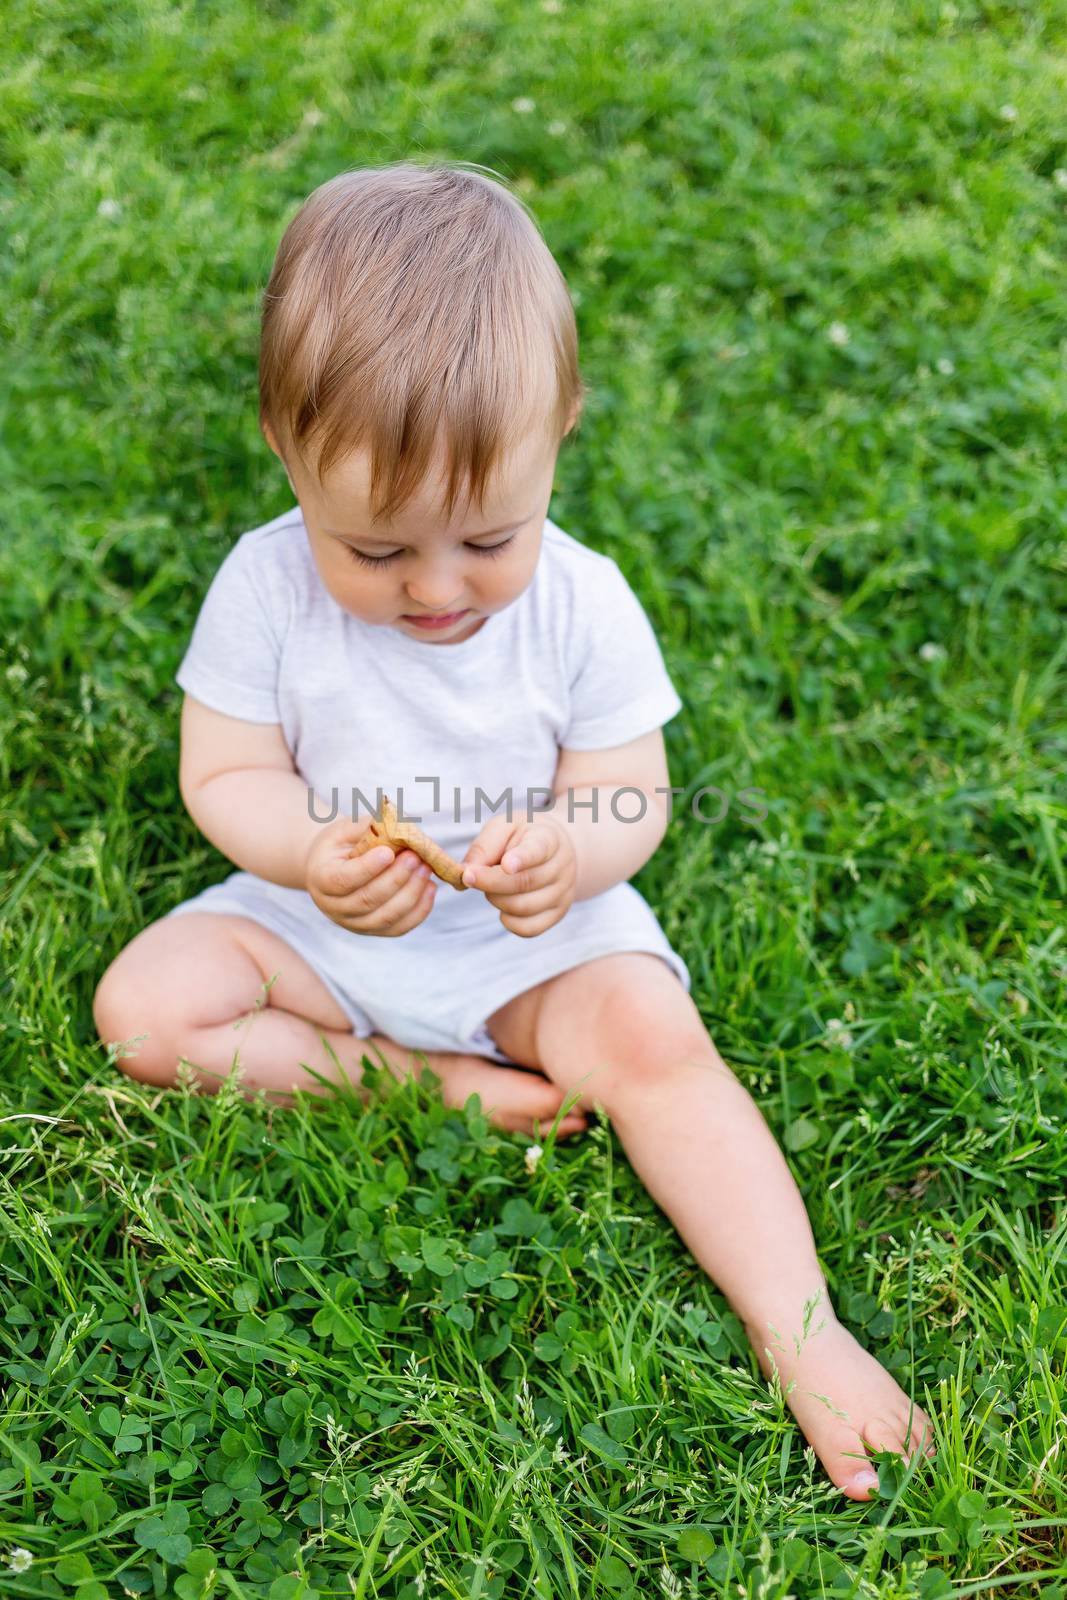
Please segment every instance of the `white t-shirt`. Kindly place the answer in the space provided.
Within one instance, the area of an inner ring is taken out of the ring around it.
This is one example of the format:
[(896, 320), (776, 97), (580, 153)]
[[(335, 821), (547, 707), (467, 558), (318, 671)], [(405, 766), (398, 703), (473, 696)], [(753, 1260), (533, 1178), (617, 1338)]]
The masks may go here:
[[(297, 769), (314, 792), (316, 815), (326, 818), (336, 796), (339, 814), (352, 815), (355, 787), (357, 816), (366, 817), (382, 790), (458, 861), (492, 815), (505, 816), (510, 789), (513, 820), (549, 803), (560, 748), (586, 751), (622, 745), (668, 721), (682, 708), (647, 616), (614, 559), (588, 548), (546, 519), (535, 576), (520, 596), (468, 639), (454, 644), (423, 641), (386, 626), (365, 623), (342, 608), (324, 587), (313, 560), (299, 507), (239, 538), (212, 579), (176, 680), (181, 688), (214, 710), (249, 721), (280, 724)], [(638, 799), (626, 795), (617, 802), (620, 814), (635, 815)], [(438, 895), (439, 905), (472, 896), (448, 891)]]
[[(538, 563), (527, 589), (465, 641), (437, 644), (358, 619), (335, 601), (318, 577), (299, 506), (239, 538), (221, 563), (205, 597), (175, 681), (186, 693), (223, 714), (254, 722), (280, 724), (296, 768), (310, 787), (315, 816), (369, 816), (381, 790), (459, 862), (492, 816), (505, 816), (510, 792), (513, 820), (525, 820), (550, 801), (560, 751), (618, 747), (669, 721), (682, 707), (646, 614), (614, 559), (588, 548), (546, 519)], [(454, 1007), (458, 986), (468, 987), (470, 1016), (483, 1015), (544, 977), (614, 950), (650, 950), (663, 955), (688, 989), (690, 974), (641, 895), (628, 881), (572, 906), (560, 923), (533, 939), (510, 933), (482, 892), (438, 884), (435, 904), (424, 922), (400, 938), (355, 937), (321, 912), (308, 893), (237, 872), (226, 884), (253, 909), (267, 906), (312, 963), (354, 993), (394, 1002), (410, 994), (413, 1017)], [(631, 793), (618, 800), (618, 814), (633, 819), (639, 799)]]

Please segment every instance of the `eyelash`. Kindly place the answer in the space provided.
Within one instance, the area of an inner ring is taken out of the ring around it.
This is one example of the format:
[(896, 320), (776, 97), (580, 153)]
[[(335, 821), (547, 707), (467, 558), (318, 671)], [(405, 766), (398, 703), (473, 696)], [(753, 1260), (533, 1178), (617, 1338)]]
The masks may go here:
[[(387, 557), (369, 557), (347, 545), (345, 547), (352, 558), (360, 564), (369, 567), (381, 567), (392, 563), (400, 553), (398, 551)], [(508, 538), (497, 545), (488, 547), (468, 545), (470, 549), (483, 556), (491, 558), (498, 555), (515, 540), (516, 535), (512, 534)]]

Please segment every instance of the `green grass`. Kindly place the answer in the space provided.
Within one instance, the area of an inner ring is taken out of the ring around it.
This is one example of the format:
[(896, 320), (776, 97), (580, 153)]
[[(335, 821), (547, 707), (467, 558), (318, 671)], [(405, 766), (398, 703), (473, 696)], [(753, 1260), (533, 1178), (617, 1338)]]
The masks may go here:
[[(0, 541), (0, 1192), (1, 1558), (23, 1546), (34, 1564), (0, 1579), (12, 1596), (576, 1596), (922, 1597), (1067, 1595), (1064, 813), (1067, 343), (1067, 8), (1061, 3), (609, 3), (215, 4), (12, 2), (6, 11), (0, 125), (3, 537)], [(340, 169), (411, 156), (481, 161), (521, 187), (573, 287), (591, 403), (561, 462), (553, 518), (616, 557), (644, 600), (687, 708), (666, 728), (673, 783), (764, 788), (770, 813), (758, 828), (736, 807), (714, 828), (679, 818), (637, 882), (689, 963), (703, 1019), (787, 1148), (841, 1316), (936, 1419), (938, 1459), (912, 1476), (884, 1467), (878, 1503), (846, 1503), (823, 1477), (724, 1304), (635, 1177), (607, 1123), (524, 1168), (523, 1141), (411, 1084), (364, 1113), (355, 1095), (291, 1111), (134, 1085), (95, 1038), (90, 997), (106, 964), (141, 928), (231, 869), (186, 816), (177, 789), (179, 692), (171, 679), (211, 576), (235, 537), (293, 503), (255, 422), (256, 309), (280, 232), (307, 192)]]

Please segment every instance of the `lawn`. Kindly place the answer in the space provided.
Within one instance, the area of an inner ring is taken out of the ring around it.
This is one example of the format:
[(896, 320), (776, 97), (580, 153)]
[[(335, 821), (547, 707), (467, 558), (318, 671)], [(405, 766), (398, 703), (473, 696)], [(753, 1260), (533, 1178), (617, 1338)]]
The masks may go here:
[[(805, 4), (752, 0), (322, 3), (9, 0), (0, 57), (3, 538), (0, 542), (0, 1375), (0, 1593), (15, 1596), (327, 1597), (914, 1597), (1067, 1596), (1067, 1139), (1065, 874), (1067, 393), (1067, 9), (1061, 0)], [(96, 1039), (90, 1000), (103, 968), (142, 927), (233, 867), (197, 832), (178, 795), (178, 663), (209, 580), (236, 537), (293, 504), (283, 471), (257, 431), (255, 381), (259, 299), (281, 231), (309, 191), (341, 169), (411, 157), (482, 162), (528, 200), (573, 289), (590, 403), (560, 461), (553, 520), (618, 561), (645, 603), (686, 708), (665, 729), (673, 783), (686, 787), (663, 846), (635, 880), (689, 964), (701, 1016), (788, 1152), (841, 1316), (936, 1419), (938, 1458), (910, 1474), (883, 1462), (878, 1500), (853, 1504), (829, 1485), (718, 1294), (636, 1178), (605, 1119), (527, 1167), (525, 1138), (492, 1129), (476, 1105), (447, 1113), (429, 1083), (392, 1086), (366, 1111), (355, 1094), (292, 1109), (140, 1088)], [(721, 822), (700, 825), (688, 803), (706, 785), (730, 799)], [(734, 798), (748, 786), (767, 797), (762, 822)]]

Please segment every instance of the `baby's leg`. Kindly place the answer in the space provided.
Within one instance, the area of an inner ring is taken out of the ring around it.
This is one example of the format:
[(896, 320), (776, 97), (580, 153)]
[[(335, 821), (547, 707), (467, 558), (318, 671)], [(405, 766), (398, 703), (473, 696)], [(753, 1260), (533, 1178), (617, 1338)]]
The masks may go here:
[(506, 1054), (536, 1064), (568, 1094), (581, 1088), (583, 1104), (602, 1104), (637, 1174), (740, 1317), (766, 1376), (777, 1366), (787, 1402), (833, 1482), (853, 1498), (865, 1499), (877, 1480), (862, 1444), (910, 1455), (913, 1448), (932, 1449), (930, 1420), (838, 1322), (831, 1306), (803, 1202), (779, 1148), (755, 1103), (720, 1058), (687, 991), (663, 961), (654, 955), (628, 953), (593, 959), (522, 994), (488, 1019), (489, 1032)]
[[(343, 1081), (324, 1039), (364, 1103), (369, 1093), (360, 1087), (363, 1054), (387, 1067), (399, 1081), (423, 1071), (421, 1056), (441, 1080), (444, 1103), (461, 1109), (470, 1093), (479, 1093), (485, 1113), (502, 1128), (532, 1133), (534, 1117), (546, 1128), (554, 1118), (564, 1095), (544, 1077), (496, 1065), (483, 1057), (436, 1051), (415, 1053), (379, 1034), (357, 1039), (344, 1011), (311, 966), (284, 940), (249, 917), (211, 912), (191, 912), (159, 921), (142, 930), (108, 967), (97, 988), (92, 1011), (103, 1043), (129, 1043), (118, 1064), (133, 1077), (159, 1085), (174, 1084), (180, 1056), (196, 1069), (200, 1089), (213, 1093), (230, 1072), (237, 1051), (243, 1091), (250, 1095), (261, 1089), (273, 1100), (288, 1104), (296, 1087), (319, 1094), (328, 1092), (300, 1063), (306, 1063), (331, 1082)], [(586, 1121), (574, 1111), (560, 1123), (557, 1137), (581, 1130)]]

